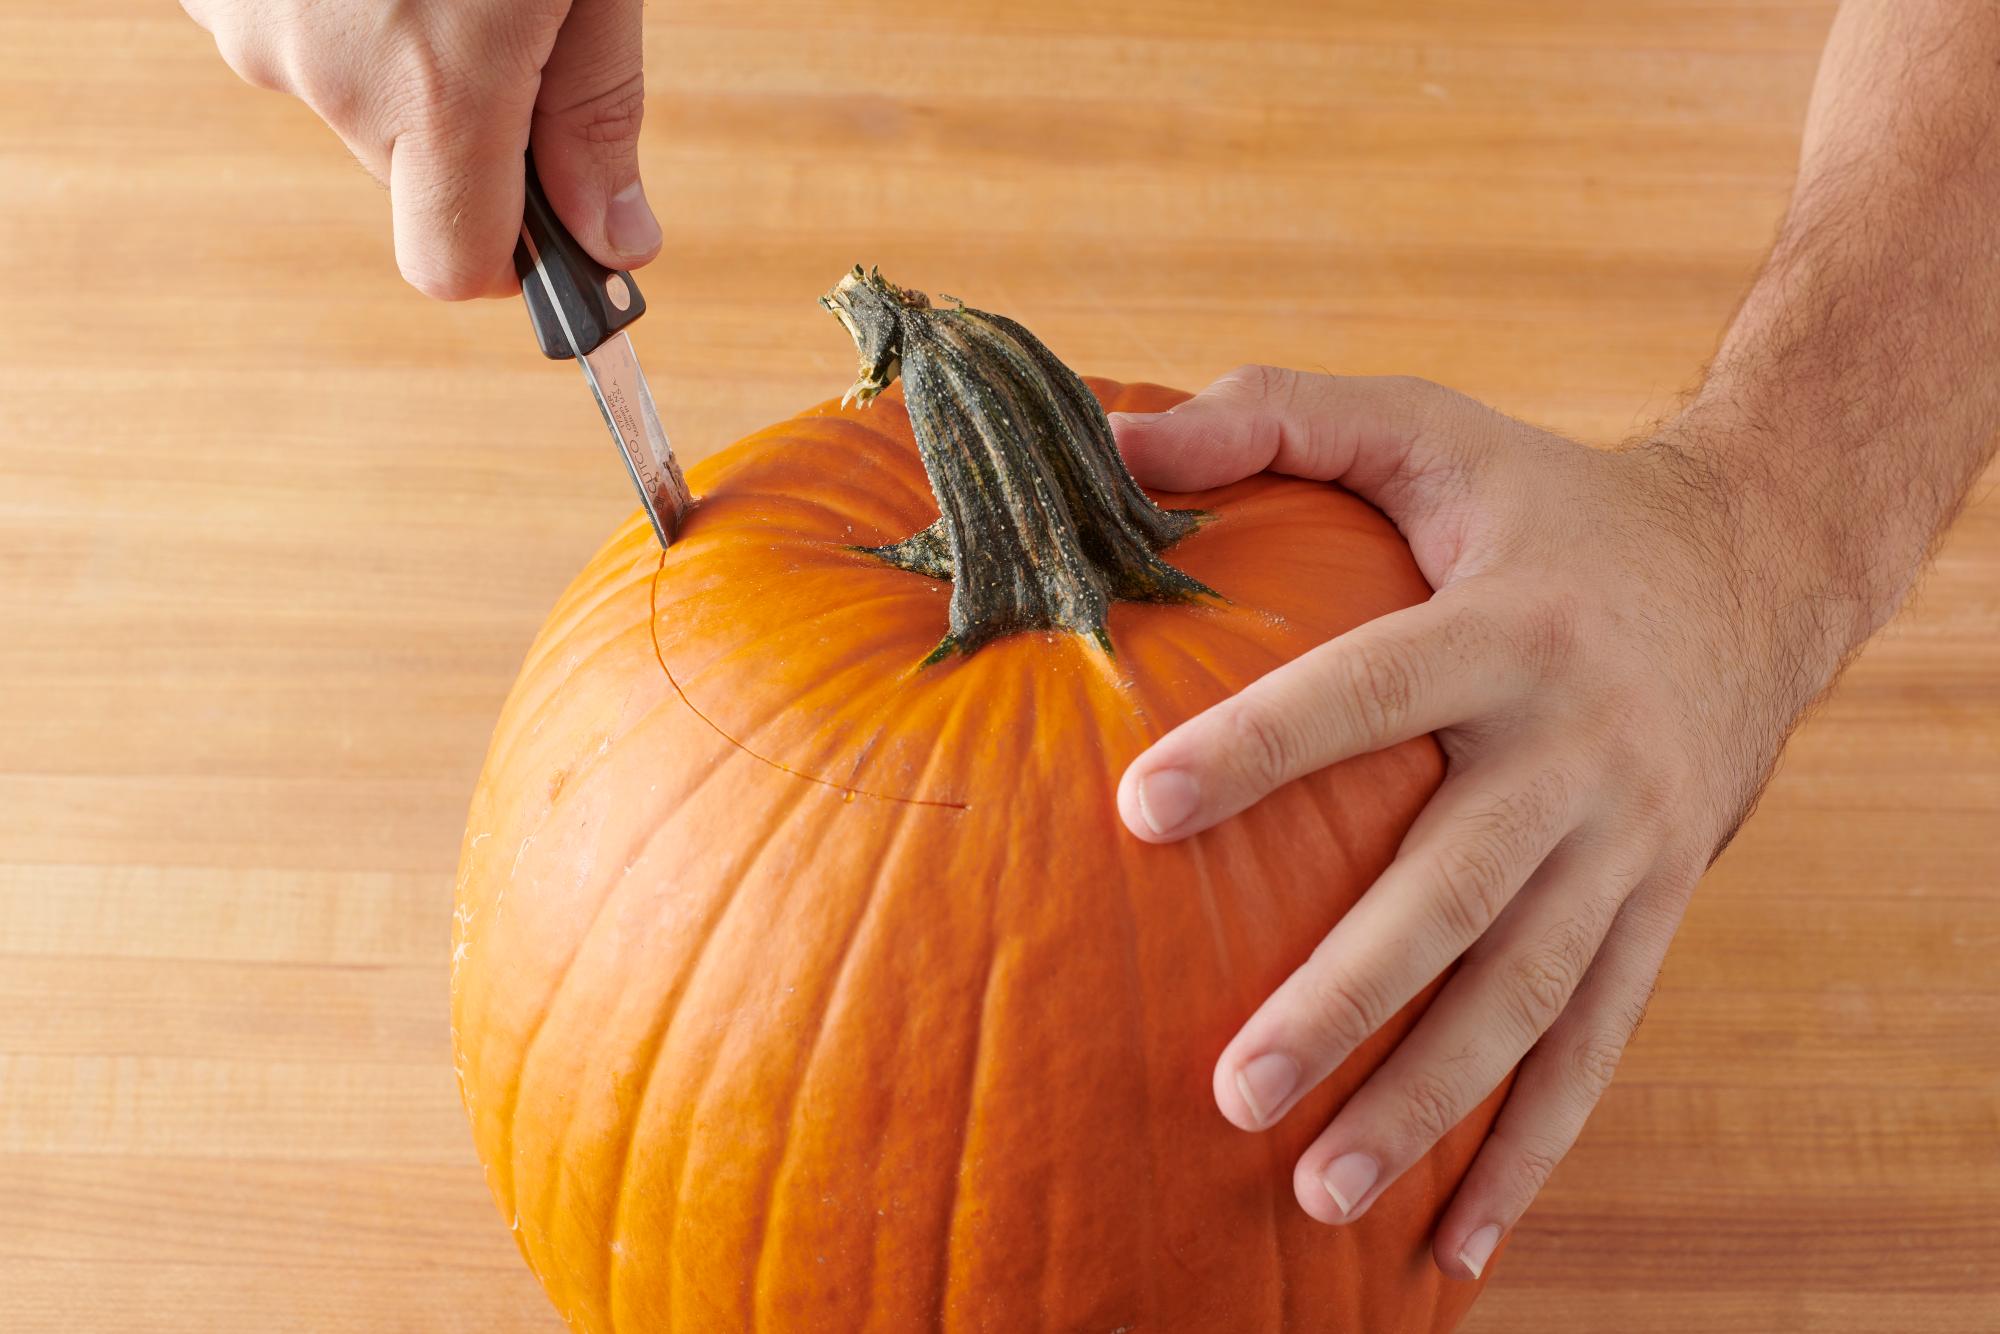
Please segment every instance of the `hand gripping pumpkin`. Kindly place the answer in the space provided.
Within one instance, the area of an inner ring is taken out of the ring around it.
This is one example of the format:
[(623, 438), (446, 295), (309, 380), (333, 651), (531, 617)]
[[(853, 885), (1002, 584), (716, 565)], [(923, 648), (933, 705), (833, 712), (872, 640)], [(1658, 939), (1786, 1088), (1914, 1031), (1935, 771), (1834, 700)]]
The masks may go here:
[(1121, 467), (1102, 409), (1161, 410), (1183, 394), (1076, 378), (1018, 323), (971, 309), (945, 309), (858, 269), (825, 298), (861, 349), (861, 379), (848, 396), (753, 435), (693, 471), (699, 505), (665, 554), (638, 517), (617, 532), (561, 597), (506, 702), (470, 812), (458, 890), (452, 1001), (457, 1072), (490, 1185), (524, 1255), (573, 1329), (611, 1334), (961, 1331), (1144, 1334), (1448, 1329), (1477, 1291), (1435, 1270), (1428, 1235), (1491, 1122), (1498, 1095), (1347, 1228), (1313, 1223), (1292, 1199), (1292, 1163), (1431, 1000), (1421, 997), (1270, 1133), (1239, 1132), (1213, 1106), (1211, 1067), (1227, 1038), (1371, 884), (1442, 774), (1429, 738), (1334, 766), (1189, 841), (1152, 847), (1126, 834), (1113, 807), (1118, 774), (1153, 737), (1319, 642), (1429, 594), (1402, 540), (1382, 515), (1337, 487), (1266, 475), (1157, 507)]

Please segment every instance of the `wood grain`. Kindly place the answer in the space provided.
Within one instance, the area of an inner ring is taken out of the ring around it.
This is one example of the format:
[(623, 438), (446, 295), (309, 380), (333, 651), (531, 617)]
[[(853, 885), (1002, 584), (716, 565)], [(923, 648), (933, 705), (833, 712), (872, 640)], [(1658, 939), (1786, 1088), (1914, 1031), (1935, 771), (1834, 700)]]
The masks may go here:
[[(552, 1331), (555, 1323), (486, 1197), (448, 1071), (444, 965), (457, 835), (491, 720), (531, 633), (561, 586), (629, 506), (625, 483), (570, 371), (540, 362), (513, 304), (427, 305), (395, 278), (384, 197), (302, 107), (240, 86), (173, 5), (73, 0), (0, 13), (0, 655), (0, 1327), (12, 1331)], [(1193, 387), (1242, 360), (1429, 375), (1569, 433), (1613, 440), (1672, 409), (1752, 271), (1782, 206), (1828, 4), (1820, 0), (1390, 3), (1012, 0), (920, 7), (861, 0), (650, 8), (647, 179), (666, 219), (669, 255), (643, 278), (655, 312), (634, 334), (681, 443), (697, 456), (845, 385), (852, 354), (812, 298), (857, 258), (1020, 316), (1078, 368)], [(1798, 737), (1760, 812), (1703, 886), (1620, 1080), (1510, 1248), (1468, 1330), (1945, 1331), (2000, 1327), (2000, 511), (1989, 476), (1921, 594)]]

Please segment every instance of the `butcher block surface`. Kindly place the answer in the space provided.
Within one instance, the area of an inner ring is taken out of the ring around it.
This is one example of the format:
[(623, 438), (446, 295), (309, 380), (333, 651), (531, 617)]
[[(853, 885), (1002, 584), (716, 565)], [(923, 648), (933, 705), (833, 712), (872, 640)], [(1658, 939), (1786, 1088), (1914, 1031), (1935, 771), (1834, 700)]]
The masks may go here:
[[(177, 7), (148, 0), (72, 0), (0, 11), (0, 1321), (6, 1332), (557, 1331), (485, 1190), (453, 1083), (446, 1021), (451, 887), (466, 802), (504, 691), (555, 594), (632, 505), (627, 482), (574, 368), (540, 360), (518, 302), (427, 303), (396, 277), (385, 196), (304, 107), (239, 84)], [(847, 385), (852, 348), (813, 299), (855, 261), (1023, 319), (1079, 370), (1194, 388), (1242, 361), (1429, 376), (1581, 439), (1618, 441), (1673, 409), (1754, 270), (1786, 199), (1810, 80), (1832, 7), (1817, 0), (1397, 3), (1013, 0), (931, 6), (820, 0), (779, 5), (649, 5), (645, 174), (667, 233), (634, 337), (676, 440), (692, 459)], [(1795, 739), (1762, 807), (1701, 887), (1621, 1077), (1501, 1260), (1467, 1331), (1926, 1331), (2000, 1328), (2000, 505), (1989, 473), (1919, 594)]]

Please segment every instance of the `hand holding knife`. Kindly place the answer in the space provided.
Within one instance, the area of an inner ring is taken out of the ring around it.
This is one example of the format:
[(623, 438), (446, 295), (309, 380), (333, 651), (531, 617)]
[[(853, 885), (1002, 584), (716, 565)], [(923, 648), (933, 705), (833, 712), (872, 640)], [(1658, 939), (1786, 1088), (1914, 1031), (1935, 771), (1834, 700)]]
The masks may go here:
[(576, 358), (623, 457), (662, 548), (669, 546), (693, 501), (624, 328), (645, 312), (644, 298), (628, 273), (603, 267), (577, 244), (549, 206), (530, 156), (526, 159), (526, 199), (521, 236), (513, 256), (531, 322), (544, 355), (552, 359)]

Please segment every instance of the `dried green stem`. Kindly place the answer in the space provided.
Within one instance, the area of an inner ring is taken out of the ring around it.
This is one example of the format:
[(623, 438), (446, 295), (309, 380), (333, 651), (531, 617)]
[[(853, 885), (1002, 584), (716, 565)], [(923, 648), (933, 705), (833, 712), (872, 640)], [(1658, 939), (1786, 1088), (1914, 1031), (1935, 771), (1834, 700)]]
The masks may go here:
[(820, 301), (848, 329), (860, 355), (859, 377), (846, 398), (868, 403), (900, 375), (917, 445), (941, 513), (932, 527), (870, 553), (901, 568), (953, 582), (948, 635), (932, 658), (974, 650), (1000, 636), (1031, 630), (1059, 630), (1091, 636), (1109, 651), (1105, 617), (1114, 601), (1179, 602), (1214, 594), (1156, 555), (1197, 526), (1198, 512), (1161, 510), (1122, 465), (1104, 410), (1086, 385), (1025, 328), (1008, 318), (964, 307), (937, 309), (924, 294), (900, 288), (858, 266)]

